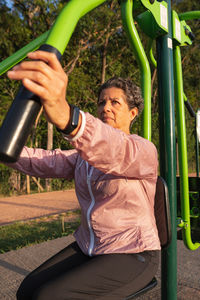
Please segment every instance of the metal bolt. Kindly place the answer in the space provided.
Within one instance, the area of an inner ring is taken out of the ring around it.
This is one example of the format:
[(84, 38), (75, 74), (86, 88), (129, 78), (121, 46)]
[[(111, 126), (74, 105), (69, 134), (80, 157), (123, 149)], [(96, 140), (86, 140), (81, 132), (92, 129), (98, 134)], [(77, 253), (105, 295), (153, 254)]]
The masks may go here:
[(192, 41), (195, 39), (195, 35), (191, 32), (189, 32), (189, 36)]
[(189, 36), (189, 38), (193, 41), (195, 39), (195, 35), (190, 31), (189, 31), (187, 27), (185, 27), (185, 34)]

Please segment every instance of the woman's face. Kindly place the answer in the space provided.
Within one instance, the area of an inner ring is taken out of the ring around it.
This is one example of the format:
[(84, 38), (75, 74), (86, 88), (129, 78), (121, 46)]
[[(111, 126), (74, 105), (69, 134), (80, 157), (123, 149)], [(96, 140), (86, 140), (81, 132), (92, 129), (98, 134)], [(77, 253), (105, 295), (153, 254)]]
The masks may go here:
[(103, 90), (102, 91), (99, 98), (98, 105), (97, 114), (98, 112), (98, 118), (104, 122), (104, 123), (108, 124), (113, 127), (121, 130), (128, 134), (130, 133), (130, 129), (129, 131), (131, 121), (133, 120), (138, 113), (138, 109), (136, 107), (130, 110), (127, 103), (125, 95), (122, 89), (114, 87), (110, 87), (112, 88), (107, 88)]

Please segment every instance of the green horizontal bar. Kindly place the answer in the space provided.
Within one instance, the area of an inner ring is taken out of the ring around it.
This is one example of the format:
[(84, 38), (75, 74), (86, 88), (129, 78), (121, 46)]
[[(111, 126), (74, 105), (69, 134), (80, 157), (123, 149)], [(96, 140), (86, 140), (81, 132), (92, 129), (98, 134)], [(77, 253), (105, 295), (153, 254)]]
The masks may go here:
[(10, 69), (15, 65), (25, 58), (29, 52), (35, 51), (36, 49), (40, 47), (40, 45), (44, 43), (48, 37), (49, 31), (47, 31), (39, 37), (34, 40), (27, 45), (22, 48), (9, 57), (4, 60), (0, 63), (0, 75), (4, 74), (6, 72)]
[(180, 20), (186, 20), (199, 19), (200, 17), (200, 11), (191, 11), (189, 12), (181, 13), (178, 15)]
[(28, 53), (34, 51), (40, 47), (44, 43), (48, 44), (56, 48), (63, 54), (66, 47), (75, 28), (77, 23), (81, 17), (99, 5), (107, 0), (84, 0), (86, 1), (78, 0), (73, 0), (68, 2), (59, 15), (56, 20), (52, 28), (30, 43), (0, 63), (0, 75), (4, 74), (7, 71), (26, 57)]

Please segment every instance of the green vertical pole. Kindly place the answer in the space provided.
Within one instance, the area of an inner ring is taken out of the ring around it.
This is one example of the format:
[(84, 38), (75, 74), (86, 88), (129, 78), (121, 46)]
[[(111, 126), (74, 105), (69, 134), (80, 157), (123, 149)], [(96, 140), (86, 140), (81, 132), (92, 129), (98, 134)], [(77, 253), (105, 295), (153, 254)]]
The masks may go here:
[(197, 119), (200, 114), (200, 110), (199, 108), (196, 114), (195, 127), (195, 134), (196, 150), (196, 176), (199, 177), (199, 139), (197, 131), (197, 123), (198, 125)]
[(174, 81), (175, 85), (176, 113), (177, 132), (178, 138), (179, 165), (180, 173), (180, 182), (181, 204), (181, 215), (183, 223), (183, 239), (186, 246), (191, 250), (196, 250), (200, 245), (200, 243), (193, 243), (191, 236), (190, 208), (189, 193), (188, 169), (187, 148), (186, 126), (185, 115), (184, 99), (182, 71), (180, 47), (175, 45), (173, 50), (174, 54)]
[(145, 139), (151, 140), (151, 72), (149, 63), (141, 41), (134, 22), (133, 17), (133, 0), (121, 0), (120, 4), (121, 6), (121, 13), (122, 17), (123, 27), (126, 31), (127, 37), (133, 50), (140, 69), (141, 75), (141, 82), (142, 94), (144, 99), (143, 122), (143, 132), (142, 134)]
[[(170, 246), (166, 249), (162, 251), (162, 283), (161, 287), (162, 299), (173, 300), (177, 299), (177, 226), (176, 213), (177, 209), (176, 200), (176, 152), (175, 129), (174, 97), (173, 70), (172, 31), (171, 12), (171, 0), (166, 0), (168, 7), (167, 17), (168, 21), (168, 34), (158, 38), (156, 42), (157, 48), (158, 85), (159, 93), (159, 111), (160, 147), (160, 171), (161, 175), (167, 182), (169, 194), (172, 229), (172, 240)], [(166, 15), (162, 15), (163, 19)]]
[(196, 134), (196, 138), (195, 136), (196, 140), (196, 176), (199, 177), (199, 143), (197, 133)]

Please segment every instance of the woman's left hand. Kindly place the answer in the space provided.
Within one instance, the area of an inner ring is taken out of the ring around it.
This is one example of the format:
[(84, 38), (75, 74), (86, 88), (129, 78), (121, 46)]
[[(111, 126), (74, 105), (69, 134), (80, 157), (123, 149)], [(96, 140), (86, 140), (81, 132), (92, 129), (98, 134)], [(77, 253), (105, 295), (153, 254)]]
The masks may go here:
[(25, 61), (16, 66), (10, 71), (7, 74), (10, 79), (21, 80), (24, 86), (29, 90), (35, 94), (40, 97), (47, 119), (61, 130), (65, 128), (69, 121), (70, 113), (70, 109), (68, 104), (66, 100), (66, 93), (68, 81), (68, 78), (62, 67), (55, 54), (39, 50), (28, 54), (28, 58), (32, 60), (28, 61)]

